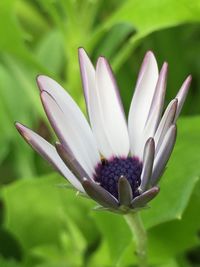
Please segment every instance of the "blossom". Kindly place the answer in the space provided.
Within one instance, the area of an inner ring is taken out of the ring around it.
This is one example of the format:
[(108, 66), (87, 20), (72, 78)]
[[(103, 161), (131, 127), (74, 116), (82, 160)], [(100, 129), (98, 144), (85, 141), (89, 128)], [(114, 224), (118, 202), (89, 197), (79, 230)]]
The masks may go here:
[(164, 171), (175, 144), (177, 128), (176, 121), (180, 113), (188, 91), (191, 80), (191, 75), (186, 79), (174, 99), (172, 99), (163, 114), (168, 64), (164, 63), (159, 73), (155, 55), (150, 50), (146, 54), (139, 73), (129, 111), (127, 123), (116, 82), (110, 66), (104, 57), (99, 57), (95, 69), (83, 48), (79, 48), (79, 54), (80, 70), (89, 120), (90, 124), (69, 94), (54, 80), (44, 75), (38, 75), (37, 80), (43, 106), (47, 116), (59, 140), (54, 146), (30, 129), (19, 123), (16, 124), (17, 129), (24, 138), (41, 156), (47, 160), (80, 192), (92, 198), (104, 209), (125, 213), (145, 207), (159, 192), (158, 183)]

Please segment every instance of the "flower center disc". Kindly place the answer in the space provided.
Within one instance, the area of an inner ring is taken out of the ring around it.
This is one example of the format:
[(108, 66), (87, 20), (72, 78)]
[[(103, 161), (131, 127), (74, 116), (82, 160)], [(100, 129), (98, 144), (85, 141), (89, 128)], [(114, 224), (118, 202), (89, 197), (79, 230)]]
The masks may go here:
[(139, 195), (138, 188), (141, 182), (140, 175), (141, 177), (142, 168), (142, 164), (137, 158), (133, 157), (122, 158), (120, 157), (115, 157), (110, 160), (102, 160), (102, 162), (98, 164), (95, 170), (94, 180), (97, 182), (105, 189), (118, 199), (118, 181), (121, 176), (125, 176), (129, 182), (131, 186), (133, 194), (133, 198)]

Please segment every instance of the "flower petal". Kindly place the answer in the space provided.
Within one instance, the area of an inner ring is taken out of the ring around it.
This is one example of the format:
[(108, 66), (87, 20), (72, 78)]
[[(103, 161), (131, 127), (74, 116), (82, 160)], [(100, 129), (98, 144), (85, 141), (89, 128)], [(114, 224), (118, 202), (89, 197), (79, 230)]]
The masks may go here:
[(173, 124), (168, 130), (164, 138), (160, 148), (155, 158), (152, 175), (151, 180), (151, 185), (156, 185), (158, 182), (163, 172), (171, 154), (176, 140), (177, 129), (175, 124)]
[(63, 116), (63, 121), (66, 125), (68, 129), (74, 131), (81, 144), (81, 145), (88, 155), (90, 163), (94, 168), (100, 160), (100, 157), (98, 151), (97, 145), (91, 130), (87, 121), (83, 114), (75, 102), (65, 90), (56, 82), (52, 79), (44, 75), (40, 75), (37, 79), (38, 85), (41, 91), (45, 91), (49, 93), (55, 100), (60, 109), (63, 113), (62, 118)]
[(187, 95), (188, 93), (189, 88), (192, 80), (192, 76), (191, 75), (187, 77), (187, 78), (182, 85), (176, 97), (178, 100), (178, 105), (175, 118), (174, 122), (176, 122), (177, 119), (180, 113), (184, 103)]
[(153, 99), (152, 100), (151, 106), (148, 117), (146, 122), (144, 131), (143, 136), (144, 136), (143, 143), (144, 145), (146, 141), (149, 137), (153, 137), (157, 128), (161, 117), (164, 104), (164, 101), (166, 89), (166, 83), (168, 66), (167, 63), (164, 63), (162, 68), (160, 72)]
[(171, 125), (173, 124), (177, 108), (178, 102), (178, 100), (177, 99), (173, 99), (169, 104), (166, 109), (157, 129), (156, 133), (154, 137), (156, 150), (156, 155), (163, 141), (165, 135)]
[[(41, 99), (46, 113), (52, 126), (61, 142), (66, 149), (69, 147), (72, 152), (77, 160), (90, 177), (92, 177), (94, 170), (94, 162), (91, 157), (95, 157), (95, 151), (93, 154), (85, 143), (82, 134), (81, 122), (80, 123), (80, 127), (81, 128), (77, 129), (77, 125), (74, 125), (71, 120), (73, 116), (72, 112), (67, 114), (63, 112), (54, 99), (45, 91), (41, 91)], [(78, 118), (76, 118), (77, 122), (78, 124)]]
[(65, 165), (64, 163), (57, 153), (55, 148), (44, 139), (30, 129), (19, 123), (16, 123), (16, 127), (19, 132), (26, 141), (30, 144), (32, 148), (38, 152), (43, 158), (50, 162), (52, 166), (58, 170), (73, 186), (79, 190), (79, 191), (84, 192), (84, 190), (82, 186), (78, 180)]
[(83, 48), (79, 48), (78, 52), (80, 69), (82, 82), (83, 86), (84, 94), (87, 107), (88, 110), (89, 108), (88, 112), (90, 115), (90, 94), (91, 94), (90, 90), (95, 90), (95, 71), (94, 67), (87, 54)]
[(192, 77), (190, 76), (188, 76), (188, 77), (183, 84), (180, 89), (175, 99), (172, 100), (169, 104), (161, 120), (156, 132), (154, 139), (155, 139), (156, 149), (156, 155), (163, 141), (163, 139), (167, 131), (172, 124), (175, 123), (180, 113), (187, 95), (191, 81)]
[(82, 185), (89, 196), (100, 204), (105, 207), (117, 209), (119, 204), (118, 201), (118, 200), (102, 187), (93, 181), (86, 178), (83, 179)]
[(98, 148), (101, 153), (105, 158), (109, 158), (113, 156), (113, 153), (111, 148), (107, 137), (105, 132), (105, 128), (103, 118), (103, 116), (99, 99), (98, 92), (96, 85), (95, 76), (95, 70), (89, 58), (83, 48), (79, 48), (79, 55), (80, 69), (82, 78), (82, 82), (84, 91), (85, 99), (87, 106), (88, 113), (93, 133), (97, 142)]
[(79, 163), (75, 158), (75, 157), (69, 147), (67, 149), (61, 144), (57, 142), (56, 143), (56, 149), (59, 155), (64, 162), (73, 174), (78, 178), (80, 182), (82, 182), (84, 177), (88, 177), (86, 178), (90, 179), (86, 172), (85, 171)]
[(131, 187), (129, 182), (125, 176), (121, 176), (118, 181), (118, 187), (119, 201), (120, 205), (124, 206), (128, 206), (129, 207), (133, 198), (132, 188)]
[(129, 152), (130, 147), (129, 146), (129, 139), (127, 126), (123, 109), (121, 101), (116, 83), (111, 69), (108, 63), (105, 58), (101, 57), (98, 60), (96, 70), (96, 84), (98, 92), (100, 106), (104, 125), (104, 129), (109, 143), (111, 147), (113, 154), (117, 156), (127, 156)]
[(155, 143), (153, 138), (149, 138), (146, 143), (145, 145), (143, 159), (143, 167), (141, 177), (141, 183), (140, 188), (139, 186), (140, 191), (144, 192), (148, 187), (150, 183), (150, 179), (152, 174), (153, 163), (154, 161), (155, 147)]
[(142, 158), (143, 150), (140, 145), (143, 143), (143, 135), (142, 135), (149, 113), (154, 95), (158, 78), (158, 69), (156, 60), (152, 52), (149, 51), (145, 56), (139, 75), (130, 108), (128, 122), (129, 133), (130, 137), (131, 149), (132, 154), (137, 156), (141, 159)]
[(138, 208), (143, 207), (154, 198), (156, 197), (156, 196), (159, 192), (159, 187), (156, 186), (146, 191), (142, 194), (134, 199), (133, 200), (131, 204), (132, 207), (134, 208)]

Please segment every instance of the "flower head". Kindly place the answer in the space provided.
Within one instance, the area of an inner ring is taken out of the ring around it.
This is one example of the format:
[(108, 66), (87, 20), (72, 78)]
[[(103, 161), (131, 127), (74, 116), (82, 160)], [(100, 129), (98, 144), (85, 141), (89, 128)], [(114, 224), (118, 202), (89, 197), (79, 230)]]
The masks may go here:
[(37, 81), (40, 91), (42, 104), (49, 120), (59, 140), (54, 147), (40, 136), (20, 123), (16, 123), (17, 129), (28, 143), (57, 169), (76, 189), (92, 198), (104, 208), (112, 211), (125, 213), (145, 207), (159, 192), (158, 182), (163, 173), (174, 146), (176, 138), (176, 121), (179, 115), (187, 94), (191, 80), (191, 75), (186, 79), (175, 98), (168, 105), (163, 114), (163, 110), (166, 87), (167, 69), (167, 63), (164, 63), (159, 73), (156, 60), (152, 52), (147, 52), (140, 70), (130, 108), (127, 123), (115, 79), (110, 66), (104, 57), (99, 57), (95, 69), (84, 50), (80, 47), (79, 52), (80, 69), (90, 125), (72, 98), (58, 83), (46, 76), (42, 75), (38, 76)]

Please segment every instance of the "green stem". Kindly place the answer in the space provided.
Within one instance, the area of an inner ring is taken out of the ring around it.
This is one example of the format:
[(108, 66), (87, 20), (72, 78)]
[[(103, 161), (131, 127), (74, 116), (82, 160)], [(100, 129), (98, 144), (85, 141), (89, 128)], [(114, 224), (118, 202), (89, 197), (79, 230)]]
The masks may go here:
[(125, 218), (128, 224), (133, 235), (134, 241), (135, 239), (137, 258), (138, 256), (138, 266), (141, 267), (147, 267), (147, 235), (143, 225), (143, 223), (140, 216), (138, 212), (134, 213), (132, 213), (125, 215)]

